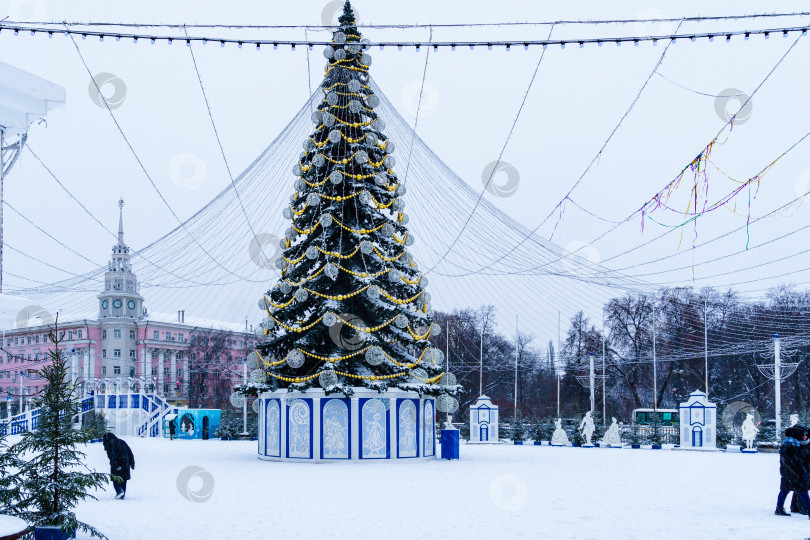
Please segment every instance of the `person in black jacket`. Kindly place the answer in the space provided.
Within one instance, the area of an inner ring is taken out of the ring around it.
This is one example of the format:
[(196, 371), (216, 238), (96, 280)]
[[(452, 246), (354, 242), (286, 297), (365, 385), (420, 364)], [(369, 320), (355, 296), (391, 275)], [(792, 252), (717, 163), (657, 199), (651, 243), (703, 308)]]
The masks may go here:
[[(806, 469), (810, 472), (810, 430), (805, 426), (798, 424), (794, 426), (803, 429), (808, 436), (805, 440), (799, 440), (800, 448), (800, 454), (804, 460)], [(808, 515), (808, 511), (802, 503), (795, 491), (791, 499), (790, 511), (793, 513)]]
[(108, 457), (110, 461), (111, 474), (120, 478), (122, 482), (113, 481), (113, 485), (116, 492), (116, 499), (124, 499), (126, 491), (126, 483), (131, 478), (130, 469), (135, 469), (135, 464), (134, 457), (130, 448), (125, 441), (121, 440), (111, 433), (106, 433), (103, 437), (103, 445)]
[(810, 489), (810, 469), (800, 449), (801, 445), (799, 441), (806, 441), (808, 437), (807, 431), (800, 426), (791, 426), (785, 432), (786, 436), (780, 448), (780, 472), (781, 478), (780, 487), (775, 514), (782, 516), (790, 516), (784, 509), (784, 503), (788, 493), (794, 491), (806, 508), (810, 508), (810, 500), (808, 500), (808, 489)]

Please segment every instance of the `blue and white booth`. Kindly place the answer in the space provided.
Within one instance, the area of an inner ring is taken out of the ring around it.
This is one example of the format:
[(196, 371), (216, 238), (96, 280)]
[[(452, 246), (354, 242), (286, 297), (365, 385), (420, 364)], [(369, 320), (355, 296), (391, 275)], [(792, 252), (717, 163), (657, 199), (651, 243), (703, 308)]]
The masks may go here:
[(717, 408), (715, 404), (709, 402), (705, 393), (698, 391), (691, 393), (687, 402), (680, 404), (680, 417), (681, 441), (680, 448), (687, 450), (717, 450), (716, 445)]
[(303, 393), (284, 390), (262, 393), (259, 397), (259, 428), (258, 455), (260, 459), (276, 461), (307, 461), (417, 459), (436, 459), (435, 398), (401, 390), (391, 390), (381, 393), (365, 388), (355, 388), (350, 399), (339, 393), (326, 395), (323, 389), (310, 389)]
[(477, 400), (470, 408), (470, 443), (499, 443), (498, 412), (498, 406), (494, 405), (488, 396), (482, 395)]

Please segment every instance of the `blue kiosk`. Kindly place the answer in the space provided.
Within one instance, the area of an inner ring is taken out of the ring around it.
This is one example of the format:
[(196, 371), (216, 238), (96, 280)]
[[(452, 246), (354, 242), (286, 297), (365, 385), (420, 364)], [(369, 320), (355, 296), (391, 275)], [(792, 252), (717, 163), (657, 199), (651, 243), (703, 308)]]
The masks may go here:
[(175, 438), (182, 439), (204, 439), (214, 438), (214, 435), (220, 424), (221, 410), (217, 409), (178, 409), (176, 414), (172, 414), (166, 415), (164, 422), (163, 436), (169, 439), (169, 424), (174, 422), (175, 430)]

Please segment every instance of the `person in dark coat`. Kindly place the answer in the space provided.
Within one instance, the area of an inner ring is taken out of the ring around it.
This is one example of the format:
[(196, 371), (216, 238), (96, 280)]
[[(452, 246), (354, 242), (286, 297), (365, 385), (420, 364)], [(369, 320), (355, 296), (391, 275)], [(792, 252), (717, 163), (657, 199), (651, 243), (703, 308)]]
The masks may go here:
[(126, 491), (126, 483), (131, 478), (130, 471), (135, 469), (135, 464), (134, 457), (130, 448), (125, 441), (118, 438), (113, 434), (108, 432), (103, 437), (103, 445), (108, 457), (110, 461), (111, 474), (121, 478), (121, 482), (113, 481), (113, 485), (116, 492), (116, 499), (124, 499)]
[(788, 493), (794, 491), (806, 508), (810, 508), (810, 500), (808, 500), (808, 491), (810, 487), (810, 469), (801, 452), (801, 445), (799, 441), (806, 441), (808, 437), (807, 430), (797, 426), (791, 426), (785, 432), (786, 436), (780, 448), (780, 472), (781, 478), (780, 487), (775, 514), (782, 516), (790, 516), (784, 509), (784, 503)]
[(175, 419), (173, 417), (169, 422), (169, 428), (170, 440), (174, 440), (173, 439), (175, 435), (176, 431)]
[[(810, 471), (810, 429), (802, 425), (798, 424), (794, 427), (802, 428), (807, 436), (804, 440), (799, 440), (800, 447), (800, 453), (805, 463), (807, 470)], [(808, 515), (808, 510), (802, 503), (799, 496), (794, 491), (791, 501), (790, 508), (791, 512), (804, 515)]]

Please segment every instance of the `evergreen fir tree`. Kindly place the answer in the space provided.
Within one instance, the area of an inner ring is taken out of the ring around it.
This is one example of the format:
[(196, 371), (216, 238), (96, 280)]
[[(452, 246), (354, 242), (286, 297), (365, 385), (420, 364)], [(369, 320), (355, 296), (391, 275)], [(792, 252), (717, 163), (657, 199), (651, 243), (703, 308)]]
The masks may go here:
[(258, 302), (265, 313), (258, 348), (258, 367), (268, 370), (268, 383), (252, 383), (241, 390), (252, 394), (281, 387), (302, 391), (319, 384), (328, 393), (354, 394), (352, 388), (362, 386), (382, 392), (391, 387), (433, 395), (444, 394), (445, 406), (436, 408), (452, 412), (453, 397), (462, 390), (452, 379), (440, 385), (444, 355), (428, 341), (441, 331), (431, 315), (427, 282), (407, 248), (415, 241), (406, 227), (409, 218), (403, 211), (406, 188), (395, 172), (394, 144), (384, 133), (384, 123), (373, 109), (381, 103), (370, 87), (368, 42), (358, 31), (348, 0), (330, 45), (325, 48), (326, 74), (321, 87), (324, 98), (312, 116), (316, 129), (304, 142), (304, 150), (294, 168), (294, 192), (283, 215), (292, 221), (282, 241), (281, 278)]
[(638, 445), (642, 444), (641, 437), (639, 431), (639, 426), (636, 424), (631, 424), (629, 433), (626, 438), (630, 443), (632, 445)]
[(652, 417), (650, 432), (650, 440), (651, 444), (655, 445), (659, 445), (662, 443), (662, 439), (661, 426), (660, 421), (659, 414), (653, 414)]
[(20, 497), (19, 476), (17, 472), (21, 465), (20, 461), (17, 455), (8, 445), (6, 435), (4, 431), (0, 431), (0, 515), (5, 514), (14, 514), (18, 512), (16, 504)]
[[(223, 409), (221, 413), (220, 423), (214, 435), (227, 440), (236, 439), (244, 430), (244, 422), (242, 412), (237, 412), (231, 409)], [(252, 437), (258, 437), (258, 415), (248, 408), (247, 425), (247, 433)]]
[(90, 410), (84, 414), (83, 421), (83, 427), (88, 432), (92, 439), (101, 439), (108, 430), (108, 422), (105, 416), (101, 413), (97, 412), (94, 410)]
[(98, 538), (106, 538), (103, 534), (88, 524), (78, 521), (72, 509), (82, 500), (87, 498), (96, 499), (88, 490), (103, 488), (111, 475), (95, 472), (85, 472), (84, 453), (77, 449), (77, 445), (88, 442), (94, 435), (90, 430), (74, 428), (73, 420), (81, 405), (76, 398), (74, 386), (69, 382), (65, 356), (59, 348), (62, 336), (58, 332), (57, 324), (49, 336), (54, 345), (49, 354), (50, 362), (38, 372), (48, 383), (41, 396), (33, 401), (40, 411), (37, 429), (24, 432), (21, 440), (11, 448), (11, 453), (26, 458), (19, 462), (18, 482), (19, 496), (14, 504), (15, 512), (28, 522), (37, 525), (59, 526), (64, 532), (74, 532), (78, 529)]
[(511, 440), (516, 441), (523, 441), (525, 437), (525, 429), (523, 425), (523, 421), (520, 412), (518, 411), (515, 416), (513, 420), (511, 432)]
[(530, 430), (529, 435), (533, 441), (540, 441), (544, 440), (545, 431), (543, 423), (539, 420), (532, 422), (532, 426)]

